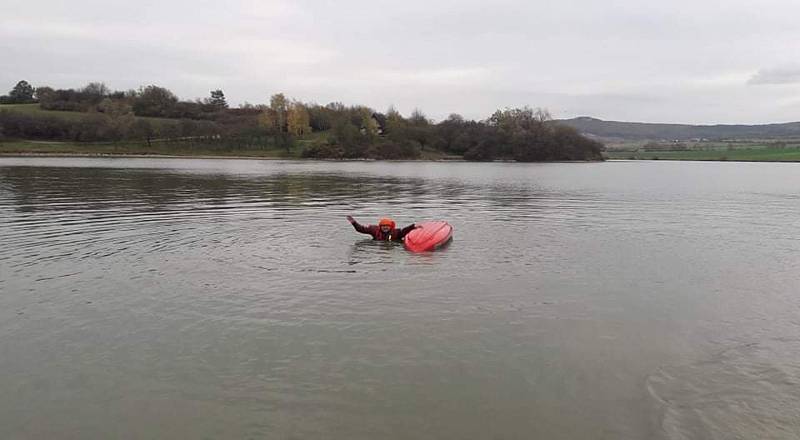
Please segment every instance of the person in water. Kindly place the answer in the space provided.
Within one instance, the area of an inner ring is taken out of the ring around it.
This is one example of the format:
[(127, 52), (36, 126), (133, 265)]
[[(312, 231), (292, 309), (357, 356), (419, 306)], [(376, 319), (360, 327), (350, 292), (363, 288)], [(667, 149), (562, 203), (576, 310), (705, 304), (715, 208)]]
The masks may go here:
[(360, 225), (353, 217), (348, 215), (347, 219), (355, 229), (358, 232), (371, 235), (374, 240), (389, 241), (402, 241), (405, 236), (411, 231), (422, 226), (412, 224), (401, 229), (397, 228), (395, 222), (388, 218), (384, 218), (380, 219), (378, 225)]

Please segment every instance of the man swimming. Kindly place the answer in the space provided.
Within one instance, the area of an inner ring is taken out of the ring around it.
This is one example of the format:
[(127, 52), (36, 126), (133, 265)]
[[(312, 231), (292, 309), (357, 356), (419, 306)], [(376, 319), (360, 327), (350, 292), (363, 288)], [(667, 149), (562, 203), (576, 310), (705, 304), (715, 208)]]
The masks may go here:
[(409, 232), (418, 227), (414, 223), (401, 229), (396, 228), (396, 223), (392, 220), (388, 218), (383, 218), (379, 220), (378, 225), (360, 225), (353, 217), (348, 215), (346, 218), (357, 231), (364, 234), (368, 234), (372, 236), (374, 240), (389, 241), (402, 241), (403, 239)]

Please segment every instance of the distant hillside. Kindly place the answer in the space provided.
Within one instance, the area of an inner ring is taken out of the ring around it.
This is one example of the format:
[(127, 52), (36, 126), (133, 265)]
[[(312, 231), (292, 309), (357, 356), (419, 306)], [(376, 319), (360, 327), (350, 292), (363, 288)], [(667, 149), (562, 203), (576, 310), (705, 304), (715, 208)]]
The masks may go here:
[(719, 140), (800, 138), (800, 122), (758, 125), (692, 125), (605, 121), (589, 117), (579, 117), (574, 119), (562, 120), (558, 122), (574, 127), (582, 133), (608, 142), (619, 141), (668, 140), (666, 141), (678, 140), (683, 141), (696, 139)]

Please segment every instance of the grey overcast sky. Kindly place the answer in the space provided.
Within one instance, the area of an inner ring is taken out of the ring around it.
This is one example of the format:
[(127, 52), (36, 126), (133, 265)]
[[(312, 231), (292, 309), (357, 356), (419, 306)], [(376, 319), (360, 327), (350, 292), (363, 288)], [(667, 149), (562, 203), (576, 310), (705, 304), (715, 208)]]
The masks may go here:
[(279, 91), (302, 101), (359, 103), (381, 110), (392, 104), (405, 114), (418, 107), (437, 120), (454, 111), (472, 118), (483, 118), (497, 108), (528, 105), (547, 108), (557, 117), (592, 116), (604, 119), (655, 122), (713, 123), (762, 123), (800, 120), (800, 0), (678, 0), (448, 1), (426, 0), (369, 1), (275, 0), (0, 0), (0, 90), (10, 89), (21, 78), (37, 86), (78, 87), (92, 81), (102, 81), (114, 89), (128, 89), (151, 83), (168, 87), (186, 100), (207, 96), (210, 89), (222, 88), (231, 103), (261, 103)]

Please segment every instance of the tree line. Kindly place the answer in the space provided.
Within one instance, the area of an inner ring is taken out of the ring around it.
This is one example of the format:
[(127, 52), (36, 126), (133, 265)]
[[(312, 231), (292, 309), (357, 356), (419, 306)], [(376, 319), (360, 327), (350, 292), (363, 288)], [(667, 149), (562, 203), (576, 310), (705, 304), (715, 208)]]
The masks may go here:
[[(115, 91), (96, 81), (78, 89), (56, 89), (45, 86), (35, 88), (25, 81), (20, 81), (8, 94), (0, 97), (0, 104), (38, 104), (39, 108), (52, 112), (24, 112), (0, 109), (0, 137), (85, 142), (112, 141), (186, 141), (205, 148), (235, 149), (283, 149), (300, 154), (305, 157), (343, 159), (353, 158), (408, 159), (420, 157), (425, 150), (480, 161), (503, 159), (523, 161), (576, 160), (599, 160), (604, 146), (580, 134), (576, 129), (555, 123), (546, 111), (529, 107), (498, 110), (484, 120), (476, 121), (454, 114), (439, 122), (432, 121), (417, 109), (406, 117), (391, 107), (384, 113), (361, 105), (349, 106), (336, 102), (323, 105), (290, 99), (280, 93), (272, 95), (267, 104), (244, 104), (234, 108), (229, 105), (222, 90), (212, 90), (207, 98), (190, 101), (181, 100), (170, 90), (152, 84), (135, 90)], [(80, 117), (60, 117), (52, 111), (64, 111), (63, 115), (80, 113)]]

